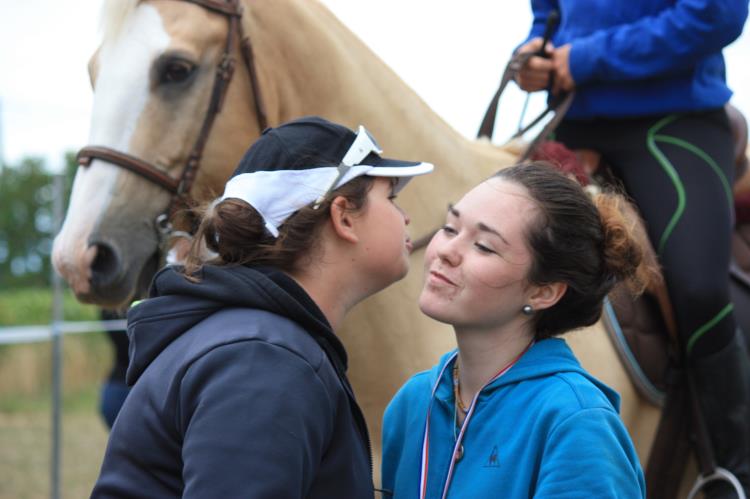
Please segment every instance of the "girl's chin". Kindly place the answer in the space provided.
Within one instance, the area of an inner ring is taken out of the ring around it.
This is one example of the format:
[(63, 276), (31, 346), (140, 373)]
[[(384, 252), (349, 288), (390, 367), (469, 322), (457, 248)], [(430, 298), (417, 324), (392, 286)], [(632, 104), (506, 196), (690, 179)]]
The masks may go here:
[(451, 324), (450, 315), (446, 313), (445, 307), (442, 307), (438, 305), (425, 300), (419, 299), (419, 307), (422, 313), (427, 316), (434, 320), (447, 324)]

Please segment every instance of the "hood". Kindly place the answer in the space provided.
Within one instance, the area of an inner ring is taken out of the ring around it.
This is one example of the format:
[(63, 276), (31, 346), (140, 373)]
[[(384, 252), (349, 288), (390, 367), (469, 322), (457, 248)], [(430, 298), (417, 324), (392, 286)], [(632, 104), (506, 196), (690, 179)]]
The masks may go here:
[(167, 266), (154, 277), (149, 293), (149, 298), (134, 304), (128, 312), (129, 364), (126, 380), (129, 385), (133, 385), (146, 368), (172, 341), (209, 316), (222, 309), (239, 307), (265, 310), (288, 318), (298, 323), (315, 338), (338, 369), (346, 370), (346, 353), (342, 344), (334, 334), (324, 315), (305, 291), (293, 279), (277, 269), (265, 267), (224, 267), (207, 265), (201, 270), (198, 282), (189, 281), (181, 272), (181, 267)]
[[(519, 360), (510, 370), (483, 389), (482, 393), (486, 395), (505, 386), (536, 378), (545, 377), (561, 373), (576, 373), (586, 378), (600, 390), (618, 412), (620, 407), (620, 398), (617, 392), (591, 375), (582, 367), (565, 341), (559, 338), (549, 338), (535, 343)], [(451, 369), (446, 369), (437, 394), (443, 398), (452, 397), (452, 374)], [(431, 370), (430, 375), (431, 387), (437, 381), (437, 377), (445, 364), (452, 358), (455, 350), (444, 355), (436, 367)]]

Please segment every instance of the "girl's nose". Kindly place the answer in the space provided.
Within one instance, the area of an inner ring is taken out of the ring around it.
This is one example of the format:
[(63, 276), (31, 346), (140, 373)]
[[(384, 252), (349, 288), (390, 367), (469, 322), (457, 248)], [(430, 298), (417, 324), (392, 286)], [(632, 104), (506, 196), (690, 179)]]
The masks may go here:
[(405, 225), (409, 225), (410, 223), (410, 218), (409, 216), (403, 208), (397, 205), (396, 206), (397, 208), (402, 215), (404, 219)]
[(453, 266), (458, 265), (461, 261), (460, 242), (458, 241), (459, 237), (446, 238), (439, 234), (437, 237), (442, 237), (442, 238), (436, 252), (439, 258)]

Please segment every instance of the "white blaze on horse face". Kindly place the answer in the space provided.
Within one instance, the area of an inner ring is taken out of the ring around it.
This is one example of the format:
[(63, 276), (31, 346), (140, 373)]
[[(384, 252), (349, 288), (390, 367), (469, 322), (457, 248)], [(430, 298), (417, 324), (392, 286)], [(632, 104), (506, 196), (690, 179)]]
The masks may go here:
[[(123, 26), (118, 37), (107, 41), (99, 50), (98, 61), (89, 144), (107, 146), (123, 152), (130, 153), (129, 147), (139, 118), (148, 101), (150, 82), (149, 74), (153, 60), (168, 47), (170, 40), (159, 13), (152, 5), (140, 4)], [(88, 246), (88, 240), (97, 223), (97, 215), (106, 212), (115, 193), (118, 177), (123, 171), (118, 167), (100, 160), (94, 160), (89, 167), (78, 167), (64, 224), (55, 241), (53, 251), (53, 262), (58, 272), (66, 279), (77, 294), (84, 294), (88, 292), (91, 271), (90, 267), (96, 255), (96, 248)]]
[(120, 36), (101, 47), (99, 58), (99, 71), (96, 79), (92, 120), (89, 140), (91, 144), (103, 145), (127, 152), (139, 118), (148, 101), (150, 82), (149, 74), (153, 60), (163, 53), (170, 43), (170, 38), (156, 9), (149, 4), (141, 4), (135, 11), (130, 19), (122, 28)]

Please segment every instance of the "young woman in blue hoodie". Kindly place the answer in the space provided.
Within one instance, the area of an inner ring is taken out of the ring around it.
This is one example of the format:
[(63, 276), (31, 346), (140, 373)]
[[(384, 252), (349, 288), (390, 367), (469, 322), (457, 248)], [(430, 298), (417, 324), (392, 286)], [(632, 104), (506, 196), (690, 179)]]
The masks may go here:
[(114, 424), (92, 497), (273, 498), (370, 499), (374, 496), (368, 431), (346, 375), (347, 355), (335, 332), (351, 307), (406, 275), (411, 244), (405, 229), (410, 219), (393, 201), (410, 177), (430, 172), (433, 165), (381, 158), (378, 146), (362, 126), (358, 133), (317, 117), (307, 117), (265, 131), (243, 157), (221, 196), (207, 207), (185, 267), (166, 267), (155, 276), (149, 298), (133, 306), (127, 315), (131, 357), (126, 380), (132, 388)]
[(619, 415), (619, 395), (584, 371), (559, 334), (597, 322), (601, 314), (604, 297), (618, 279), (627, 279), (636, 289), (649, 270), (641, 263), (642, 249), (631, 235), (621, 211), (621, 196), (598, 194), (594, 202), (578, 184), (544, 163), (530, 163), (504, 169), (466, 194), (457, 204), (449, 206), (445, 224), (431, 241), (425, 253), (425, 284), (418, 303), (424, 314), (454, 327), (458, 349), (445, 355), (434, 369), (416, 375), (402, 387), (384, 413), (382, 486), (398, 499), (500, 497), (505, 499), (552, 498), (645, 498), (644, 479), (636, 452)]
[[(741, 333), (737, 330), (729, 289), (730, 237), (733, 222), (732, 185), (734, 175), (732, 138), (725, 107), (732, 94), (726, 83), (722, 49), (740, 35), (748, 15), (748, 0), (533, 0), (534, 22), (527, 41), (518, 50), (522, 52), (539, 51), (548, 15), (555, 9), (560, 13), (560, 24), (546, 50), (550, 58), (531, 57), (518, 76), (518, 84), (527, 91), (550, 89), (553, 95), (575, 90), (574, 101), (554, 137), (571, 149), (592, 149), (599, 152), (639, 207), (664, 273), (687, 368), (693, 378), (718, 465), (734, 473), (750, 495), (750, 363)], [(709, 485), (709, 498), (736, 497), (726, 484)]]

